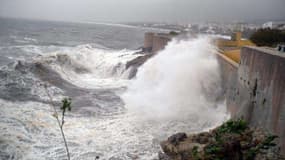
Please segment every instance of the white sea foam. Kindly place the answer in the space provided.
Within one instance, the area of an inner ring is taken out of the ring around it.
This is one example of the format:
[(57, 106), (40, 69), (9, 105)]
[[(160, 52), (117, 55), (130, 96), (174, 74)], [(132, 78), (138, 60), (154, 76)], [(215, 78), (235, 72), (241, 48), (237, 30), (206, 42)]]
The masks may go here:
[[(97, 155), (102, 159), (136, 159), (153, 159), (157, 157), (157, 152), (159, 149), (159, 137), (155, 137), (152, 132), (160, 136), (166, 134), (171, 134), (172, 130), (166, 130), (165, 133), (159, 134), (160, 129), (167, 128), (167, 124), (143, 124), (139, 123), (135, 116), (130, 114), (114, 115), (110, 117), (85, 117), (79, 116), (75, 113), (70, 112), (66, 115), (64, 128), (72, 159), (85, 160), (94, 160)], [(49, 105), (35, 102), (25, 102), (11, 103), (6, 101), (0, 100), (0, 105), (3, 105), (0, 114), (0, 134), (1, 138), (0, 149), (11, 159), (64, 159), (66, 155), (63, 142), (55, 119), (52, 115), (53, 113)]]
[(142, 116), (145, 119), (159, 120), (170, 119), (183, 119), (190, 116), (195, 117), (203, 123), (209, 122), (215, 125), (221, 123), (225, 118), (225, 106), (215, 101), (214, 100), (221, 90), (220, 85), (219, 70), (218, 63), (215, 57), (216, 48), (211, 43), (210, 39), (206, 37), (200, 37), (196, 39), (179, 41), (175, 40), (170, 42), (166, 48), (153, 58), (146, 62), (139, 70), (136, 78), (128, 87), (127, 92), (123, 95), (123, 99), (125, 102), (128, 110)]
[[(102, 49), (94, 48), (89, 45), (83, 45), (73, 48), (67, 48), (46, 54), (42, 57), (40, 57), (40, 60), (51, 61), (61, 62), (49, 64), (53, 67), (53, 69), (60, 73), (62, 77), (76, 85), (87, 88), (107, 88), (125, 85), (127, 81), (129, 70), (126, 70), (126, 63), (139, 55), (134, 53), (137, 51), (133, 50), (127, 50), (125, 49), (117, 51), (118, 50)], [(75, 67), (78, 68), (83, 68), (89, 71), (86, 73), (78, 73), (71, 69)], [(39, 58), (36, 58), (36, 61), (39, 61)], [(58, 57), (66, 57), (62, 59)]]

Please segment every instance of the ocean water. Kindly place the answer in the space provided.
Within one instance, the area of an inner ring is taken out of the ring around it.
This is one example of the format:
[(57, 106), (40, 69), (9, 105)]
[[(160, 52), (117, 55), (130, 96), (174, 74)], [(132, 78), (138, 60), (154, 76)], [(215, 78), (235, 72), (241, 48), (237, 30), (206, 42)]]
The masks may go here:
[[(144, 33), (148, 31), (162, 31), (158, 29), (150, 29), (121, 25), (97, 23), (72, 23), (7, 19), (1, 18), (0, 24), (0, 160), (18, 159), (33, 160), (49, 160), (66, 159), (65, 148), (46, 92), (52, 95), (53, 100), (59, 108), (61, 98), (68, 97), (72, 98), (72, 111), (67, 113), (64, 129), (71, 154), (71, 159), (78, 160), (95, 159), (98, 155), (100, 159), (157, 159), (158, 152), (160, 151), (159, 142), (176, 132), (197, 132), (206, 130), (219, 124), (229, 117), (225, 111), (224, 101), (217, 101), (215, 95), (219, 95), (220, 90), (218, 72), (218, 65), (215, 59), (210, 53), (216, 51), (206, 36), (194, 39), (179, 41), (174, 40), (162, 51), (139, 69), (137, 77), (131, 80), (127, 79), (129, 72), (124, 65), (137, 56), (136, 52), (142, 46)], [(47, 85), (47, 90), (42, 86)]]

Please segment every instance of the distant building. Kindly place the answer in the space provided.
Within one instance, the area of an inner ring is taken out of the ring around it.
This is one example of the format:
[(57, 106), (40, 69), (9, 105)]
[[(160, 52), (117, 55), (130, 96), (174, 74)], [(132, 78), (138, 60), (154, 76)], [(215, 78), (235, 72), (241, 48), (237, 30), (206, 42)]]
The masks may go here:
[(269, 21), (271, 22), (267, 22), (262, 25), (262, 28), (279, 29), (285, 29), (285, 22), (279, 21), (281, 22), (275, 22)]
[(263, 28), (271, 28), (272, 30), (273, 26), (273, 22), (267, 22), (263, 24), (262, 27)]

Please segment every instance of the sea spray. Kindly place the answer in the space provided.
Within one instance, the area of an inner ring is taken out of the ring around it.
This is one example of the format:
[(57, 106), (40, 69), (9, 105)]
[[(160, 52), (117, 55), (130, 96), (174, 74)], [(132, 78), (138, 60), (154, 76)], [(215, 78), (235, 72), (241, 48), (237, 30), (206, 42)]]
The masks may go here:
[[(183, 120), (163, 121), (152, 123), (138, 120), (138, 115), (125, 109), (123, 101), (119, 96), (123, 91), (130, 80), (124, 78), (129, 76), (125, 66), (128, 61), (140, 55), (127, 49), (136, 48), (143, 43), (143, 32), (151, 30), (139, 30), (120, 27), (95, 26), (78, 24), (70, 26), (66, 23), (52, 23), (40, 25), (31, 21), (21, 21), (19, 26), (4, 22), (1, 26), (10, 31), (4, 34), (0, 41), (3, 46), (0, 47), (1, 56), (0, 65), (0, 104), (1, 108), (0, 117), (0, 159), (64, 159), (66, 155), (55, 119), (52, 115), (45, 91), (41, 84), (48, 82), (49, 91), (52, 95), (54, 100), (58, 101), (67, 96), (72, 98), (73, 109), (66, 118), (65, 131), (72, 159), (94, 160), (97, 155), (102, 159), (140, 159), (144, 160), (157, 159), (157, 154), (160, 149), (159, 143), (175, 132), (185, 132), (189, 133), (198, 132), (213, 124), (198, 123), (194, 116), (187, 117)], [(23, 40), (25, 36), (33, 38), (38, 42), (29, 41), (23, 42), (16, 42), (16, 40)], [(45, 31), (44, 34), (35, 33), (34, 30)], [(9, 36), (16, 36), (14, 39)]]
[(174, 40), (169, 43), (164, 50), (160, 51), (157, 55), (145, 63), (139, 70), (137, 74), (136, 79), (131, 82), (126, 93), (122, 96), (128, 110), (130, 112), (137, 114), (141, 118), (147, 120), (155, 120), (159, 121), (172, 120), (187, 119), (191, 117), (201, 124), (208, 123), (211, 125), (215, 125), (222, 122), (226, 117), (224, 103), (216, 100), (221, 93), (219, 70), (218, 62), (215, 57), (216, 48), (211, 43), (211, 39), (206, 36), (188, 40)]
[[(90, 159), (94, 160), (97, 155), (102, 159), (156, 159), (160, 149), (159, 143), (175, 132), (185, 132), (189, 133), (198, 132), (214, 126), (221, 122), (226, 115), (222, 104), (216, 103), (215, 98), (209, 95), (218, 88), (217, 72), (209, 72), (213, 70), (216, 71), (218, 67), (214, 58), (208, 51), (215, 51), (214, 47), (208, 44), (209, 40), (203, 39), (180, 41), (173, 41), (167, 48), (144, 65), (140, 70), (135, 80), (125, 80), (123, 75), (128, 71), (120, 72), (123, 66), (127, 61), (138, 56), (126, 50), (116, 51), (104, 50), (82, 45), (38, 56), (31, 61), (16, 63), (15, 67), (2, 68), (2, 94), (14, 93), (21, 97), (23, 101), (0, 100), (1, 111), (0, 116), (0, 151), (0, 159), (8, 159), (12, 157), (16, 159), (64, 159), (65, 155), (58, 129), (48, 103), (42, 103), (47, 97), (42, 92), (36, 82), (41, 82), (47, 77), (53, 79), (50, 90), (54, 98), (59, 99), (63, 96), (71, 96), (74, 103), (73, 110), (67, 117), (65, 130), (71, 153), (72, 159)], [(118, 94), (116, 88), (124, 87), (128, 82), (132, 82), (123, 98), (128, 107), (125, 111), (122, 100), (117, 96), (125, 89), (120, 89)], [(192, 55), (192, 48), (198, 48), (197, 54)], [(134, 99), (129, 99), (125, 96), (133, 93)], [(187, 83), (195, 80), (201, 80), (201, 84), (196, 81), (190, 84)], [(42, 71), (44, 75), (38, 75), (36, 71)], [(118, 70), (117, 64), (123, 64)], [(141, 121), (140, 117), (144, 118), (148, 121)], [(119, 72), (108, 72), (114, 69)], [(195, 94), (199, 90), (200, 97)], [(205, 54), (200, 53), (200, 50), (205, 51)], [(187, 52), (191, 57), (186, 57)], [(202, 81), (202, 77), (208, 81)], [(33, 97), (27, 99), (27, 95)], [(192, 95), (197, 96), (190, 99)], [(160, 118), (155, 117), (160, 114)], [(208, 65), (212, 63), (217, 65)], [(189, 78), (192, 73), (193, 77)]]

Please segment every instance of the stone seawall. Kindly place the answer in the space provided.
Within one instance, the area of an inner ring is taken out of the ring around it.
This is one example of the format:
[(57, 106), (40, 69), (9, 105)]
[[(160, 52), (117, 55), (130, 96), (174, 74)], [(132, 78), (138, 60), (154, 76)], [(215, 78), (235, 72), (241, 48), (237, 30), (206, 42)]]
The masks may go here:
[(222, 83), (221, 85), (223, 88), (225, 99), (227, 100), (226, 103), (228, 110), (231, 114), (237, 112), (236, 110), (235, 95), (237, 87), (238, 68), (238, 64), (229, 58), (224, 55), (220, 53), (217, 53), (217, 58), (220, 68), (221, 77), (222, 81), (220, 82)]
[(156, 33), (148, 32), (146, 34), (145, 32), (144, 46), (143, 50), (146, 52), (156, 53), (161, 50), (163, 50), (168, 43), (174, 36), (169, 34), (160, 33)]
[(141, 55), (132, 60), (128, 61), (126, 65), (126, 69), (129, 69), (130, 67), (130, 74), (128, 78), (131, 79), (135, 77), (137, 72), (138, 68), (142, 65), (149, 59), (161, 50), (163, 50), (168, 43), (170, 41), (171, 41), (174, 36), (174, 35), (167, 34), (163, 33), (156, 33), (149, 32), (145, 33), (144, 41), (144, 45), (142, 51), (135, 54), (139, 54)]
[(283, 154), (285, 153), (285, 56), (276, 51), (269, 49), (257, 47), (244, 47), (241, 51), (241, 62), (237, 68), (237, 64), (233, 65), (231, 61), (222, 55), (218, 55), (218, 60), (220, 64), (223, 85), (225, 92), (225, 97), (227, 101), (227, 106), (229, 111), (233, 117), (244, 117), (249, 122), (252, 127), (257, 126), (262, 128), (279, 136), (279, 141)]
[[(285, 154), (285, 54), (268, 48), (254, 47), (244, 47), (241, 49), (240, 64), (237, 63), (221, 53), (217, 53), (217, 59), (220, 65), (220, 69), (222, 81), (222, 85), (224, 92), (224, 97), (226, 101), (227, 108), (233, 118), (242, 117), (249, 122), (249, 124), (253, 127), (257, 126), (263, 129), (279, 136), (279, 144), (281, 147), (283, 154)], [(137, 63), (142, 61), (143, 63), (149, 58), (155, 53), (164, 48), (171, 39), (171, 35), (163, 34), (146, 33), (145, 43), (144, 47), (150, 52), (148, 57), (144, 58), (140, 58), (134, 62), (140, 66), (142, 63)]]
[(240, 93), (240, 99), (237, 103), (240, 109), (237, 115), (240, 116), (244, 116), (249, 121), (252, 126), (261, 126), (265, 129), (270, 131), (276, 134), (280, 137), (280, 144), (282, 148), (283, 153), (285, 153), (285, 56), (280, 52), (274, 51), (269, 49), (253, 47), (246, 47), (242, 49), (241, 56), (241, 63), (238, 70), (238, 90)]

